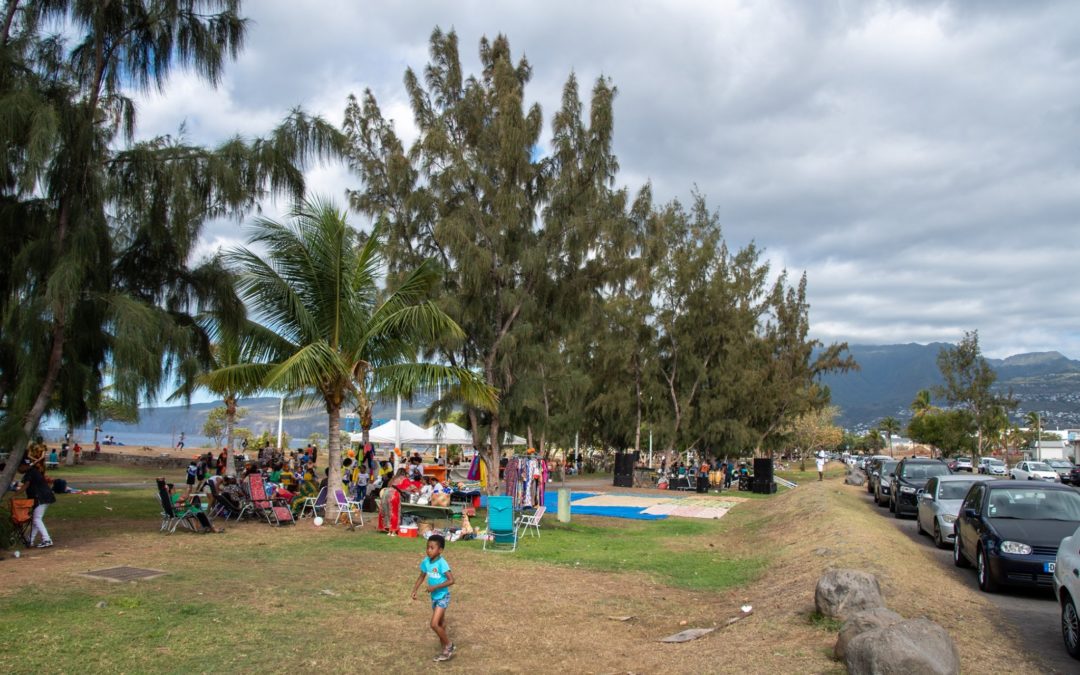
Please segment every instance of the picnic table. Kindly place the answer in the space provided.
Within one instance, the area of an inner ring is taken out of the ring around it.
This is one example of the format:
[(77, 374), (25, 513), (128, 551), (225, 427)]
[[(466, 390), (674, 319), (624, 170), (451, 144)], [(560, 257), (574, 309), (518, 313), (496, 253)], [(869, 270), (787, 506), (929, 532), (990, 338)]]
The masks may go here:
[(464, 509), (464, 506), (460, 504), (452, 504), (448, 506), (442, 506), (426, 505), (407, 503), (403, 501), (400, 505), (400, 511), (402, 515), (410, 513), (422, 516), (445, 519), (449, 528), (455, 518), (460, 519)]

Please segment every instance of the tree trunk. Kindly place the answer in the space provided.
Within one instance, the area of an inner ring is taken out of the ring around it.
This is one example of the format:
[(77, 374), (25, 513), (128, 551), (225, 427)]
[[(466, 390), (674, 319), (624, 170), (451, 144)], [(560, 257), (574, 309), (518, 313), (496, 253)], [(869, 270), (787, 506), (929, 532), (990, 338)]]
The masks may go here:
[(234, 434), (237, 399), (231, 396), (225, 399), (226, 411), (226, 469), (225, 471), (227, 476), (235, 476), (235, 461)]
[(65, 458), (65, 466), (72, 466), (75, 464), (74, 441), (73, 429), (69, 425), (66, 430), (65, 439), (68, 445), (67, 454)]
[(340, 411), (340, 405), (327, 403), (328, 419), (328, 429), (329, 437), (327, 445), (329, 474), (328, 473), (326, 509), (327, 519), (335, 523), (339, 512), (334, 495), (336, 491), (342, 489), (341, 460)]
[(62, 312), (59, 312), (53, 326), (53, 342), (45, 377), (34, 403), (23, 419), (22, 434), (13, 443), (6, 466), (0, 474), (0, 499), (7, 493), (18, 466), (25, 454), (28, 442), (39, 423), (53, 395), (62, 361), (63, 348), (65, 341), (65, 324)]
[(497, 416), (493, 416), (489, 434), (489, 446), (487, 455), (483, 457), (488, 469), (488, 477), (487, 494), (494, 495), (498, 494), (500, 485), (499, 474), (500, 462), (502, 457), (501, 446), (499, 435), (499, 422)]

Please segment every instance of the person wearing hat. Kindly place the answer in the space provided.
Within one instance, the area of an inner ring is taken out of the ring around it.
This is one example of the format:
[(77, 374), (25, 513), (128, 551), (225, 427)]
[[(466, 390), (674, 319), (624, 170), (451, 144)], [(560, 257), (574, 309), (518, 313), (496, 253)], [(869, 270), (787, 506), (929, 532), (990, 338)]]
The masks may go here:
[(51, 547), (53, 543), (44, 523), (43, 518), (48, 506), (56, 501), (52, 488), (48, 484), (37, 463), (25, 458), (17, 471), (24, 475), (17, 489), (20, 490), (25, 489), (27, 498), (34, 500), (34, 507), (32, 513), (32, 528), (30, 538), (30, 546), (34, 546), (34, 540), (40, 536), (40, 540), (36, 547), (41, 548)]

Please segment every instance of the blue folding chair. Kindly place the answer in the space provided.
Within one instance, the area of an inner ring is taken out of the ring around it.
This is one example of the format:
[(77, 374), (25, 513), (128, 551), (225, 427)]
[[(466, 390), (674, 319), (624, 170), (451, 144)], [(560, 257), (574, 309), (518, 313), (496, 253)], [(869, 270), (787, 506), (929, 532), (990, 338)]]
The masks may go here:
[(490, 550), (500, 552), (515, 552), (518, 539), (518, 530), (515, 522), (512, 498), (508, 496), (489, 496), (487, 500), (488, 516), (488, 532), (490, 536), (484, 539), (483, 550)]

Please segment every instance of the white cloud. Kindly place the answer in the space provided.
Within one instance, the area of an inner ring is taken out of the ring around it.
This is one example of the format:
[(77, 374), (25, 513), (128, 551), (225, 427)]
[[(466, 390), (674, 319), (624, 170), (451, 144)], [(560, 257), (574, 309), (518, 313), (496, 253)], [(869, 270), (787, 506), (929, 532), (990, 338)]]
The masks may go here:
[[(1080, 249), (1080, 90), (1076, 86), (1080, 41), (1074, 33), (1080, 7), (1066, 2), (901, 1), (808, 3), (798, 0), (653, 3), (616, 1), (531, 3), (434, 2), (376, 3), (258, 0), (243, 7), (252, 19), (248, 46), (216, 92), (189, 76), (176, 77), (165, 96), (140, 100), (141, 136), (173, 132), (185, 120), (191, 138), (214, 143), (234, 133), (263, 134), (297, 104), (339, 123), (347, 95), (370, 87), (404, 139), (417, 135), (402, 82), (406, 66), (422, 75), (432, 28), (457, 29), (466, 73), (478, 71), (477, 40), (502, 32), (535, 68), (527, 97), (540, 103), (549, 121), (568, 73), (576, 72), (584, 95), (601, 74), (617, 85), (615, 147), (622, 169), (619, 181), (634, 190), (650, 179), (658, 199), (685, 198), (695, 183), (718, 211), (731, 242), (763, 244), (776, 269), (808, 270), (814, 334), (823, 338), (865, 342), (954, 340), (966, 329), (978, 328), (987, 353), (1055, 349), (1080, 358), (1080, 292), (1075, 290), (1073, 252)], [(308, 174), (312, 191), (338, 198), (357, 181), (341, 167), (319, 167)], [(234, 222), (208, 227), (204, 249), (244, 236)]]

